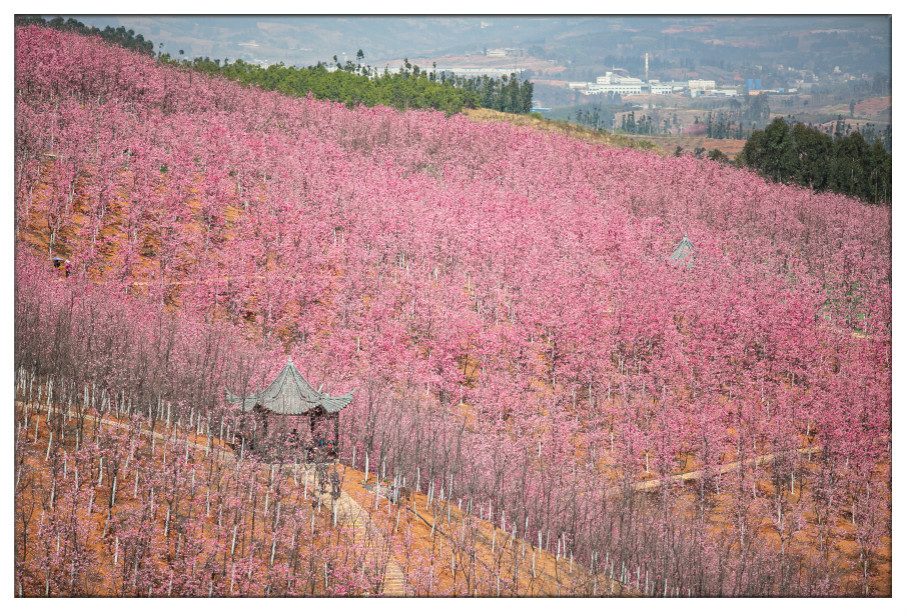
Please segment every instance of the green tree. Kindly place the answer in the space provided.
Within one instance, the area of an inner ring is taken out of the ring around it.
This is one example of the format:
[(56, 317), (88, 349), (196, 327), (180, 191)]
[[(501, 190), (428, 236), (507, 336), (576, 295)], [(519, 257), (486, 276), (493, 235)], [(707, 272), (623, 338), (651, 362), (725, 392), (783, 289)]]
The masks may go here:
[(779, 182), (790, 177), (794, 172), (795, 160), (789, 126), (783, 119), (778, 117), (765, 128), (763, 145), (764, 149), (761, 170), (773, 180)]
[(880, 203), (891, 203), (892, 170), (892, 160), (891, 156), (885, 149), (880, 141), (876, 141), (871, 148), (869, 156), (869, 168), (868, 185), (869, 201)]
[(818, 190), (831, 190), (875, 203), (889, 203), (891, 199), (891, 157), (879, 140), (870, 146), (862, 135), (856, 131), (843, 135), (839, 119), (834, 139), (814, 128), (797, 123), (790, 129), (786, 122), (778, 117), (763, 130), (754, 130), (737, 159), (737, 165), (753, 168), (774, 181), (790, 181)]
[(708, 158), (713, 161), (727, 164), (731, 162), (728, 156), (717, 148), (713, 148), (708, 154)]
[(858, 132), (854, 132), (844, 137), (836, 139), (834, 148), (835, 157), (834, 171), (832, 175), (832, 188), (837, 192), (864, 198), (868, 197), (871, 191), (868, 179), (870, 175), (870, 150), (862, 135)]
[(792, 129), (792, 141), (795, 160), (793, 171), (793, 179), (799, 184), (811, 187), (816, 190), (823, 190), (827, 188), (834, 155), (833, 141), (829, 136), (816, 129), (808, 127), (801, 123), (796, 123)]

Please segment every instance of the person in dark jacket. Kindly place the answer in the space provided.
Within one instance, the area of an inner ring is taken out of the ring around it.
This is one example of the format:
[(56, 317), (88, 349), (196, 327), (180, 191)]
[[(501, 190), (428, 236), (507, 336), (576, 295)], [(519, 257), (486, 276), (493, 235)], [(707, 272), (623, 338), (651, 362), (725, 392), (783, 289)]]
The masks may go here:
[(335, 467), (330, 473), (331, 493), (333, 499), (338, 499), (340, 496), (340, 485), (341, 479)]

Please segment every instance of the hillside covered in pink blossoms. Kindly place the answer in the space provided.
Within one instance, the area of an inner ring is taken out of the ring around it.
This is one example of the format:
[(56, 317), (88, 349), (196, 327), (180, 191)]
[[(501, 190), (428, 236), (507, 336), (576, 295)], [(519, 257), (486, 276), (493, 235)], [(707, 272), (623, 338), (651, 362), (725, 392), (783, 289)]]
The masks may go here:
[[(167, 402), (186, 420), (201, 414), (214, 430), (233, 418), (222, 391), (249, 392), (268, 383), (290, 356), (309, 379), (334, 395), (356, 389), (340, 428), (341, 462), (402, 478), (426, 492), (429, 486), (536, 547), (602, 570), (648, 595), (737, 596), (881, 595), (890, 593), (891, 297), (891, 209), (783, 185), (708, 160), (611, 149), (555, 135), (430, 112), (357, 107), (260, 91), (170, 66), (84, 37), (33, 27), (15, 30), (16, 372), (51, 379), (110, 390), (136, 415)], [(29, 566), (70, 568), (32, 548), (17, 563), (17, 576), (29, 575)], [(678, 263), (670, 257), (684, 236), (693, 244), (693, 258)], [(65, 279), (49, 265), (52, 255), (71, 260), (72, 273)], [(701, 473), (687, 482), (668, 477), (693, 470)]]

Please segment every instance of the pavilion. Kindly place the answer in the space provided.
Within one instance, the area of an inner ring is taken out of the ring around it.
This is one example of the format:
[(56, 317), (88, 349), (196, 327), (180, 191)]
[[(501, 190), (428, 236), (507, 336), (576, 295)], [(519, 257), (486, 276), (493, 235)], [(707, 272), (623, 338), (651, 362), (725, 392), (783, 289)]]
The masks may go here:
[(690, 268), (694, 266), (695, 253), (691, 242), (688, 237), (684, 235), (683, 239), (678, 244), (669, 258), (673, 261), (688, 268)]
[[(339, 438), (339, 412), (353, 400), (353, 391), (340, 396), (332, 396), (315, 389), (302, 375), (293, 363), (290, 356), (286, 365), (266, 388), (248, 396), (243, 397), (226, 390), (226, 399), (252, 419), (245, 419), (245, 429), (252, 447), (264, 450), (279, 440), (294, 440), (300, 445), (314, 451), (326, 446), (335, 451)], [(253, 431), (247, 432), (250, 424)]]

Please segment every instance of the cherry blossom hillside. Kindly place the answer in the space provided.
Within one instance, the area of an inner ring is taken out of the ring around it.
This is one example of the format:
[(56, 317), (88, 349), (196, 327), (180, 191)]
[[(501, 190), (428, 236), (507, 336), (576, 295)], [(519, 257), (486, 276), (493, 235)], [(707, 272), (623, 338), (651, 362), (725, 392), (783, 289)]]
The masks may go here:
[[(754, 175), (690, 157), (668, 158), (429, 111), (405, 112), (286, 97), (207, 77), (77, 36), (33, 27), (16, 30), (16, 375), (63, 379), (76, 390), (90, 384), (118, 397), (128, 413), (154, 414), (167, 404), (184, 420), (201, 418), (218, 430), (232, 417), (222, 402), (224, 385), (240, 394), (268, 381), (290, 356), (314, 383), (335, 394), (355, 389), (355, 400), (343, 413), (340, 444), (343, 463), (399, 480), (482, 511), (513, 536), (598, 569), (606, 558), (612, 574), (648, 594), (710, 596), (886, 594), (890, 589), (891, 210), (763, 181)], [(42, 273), (55, 254), (72, 260), (68, 279)], [(669, 256), (685, 235), (694, 247), (694, 259), (677, 262)]]

